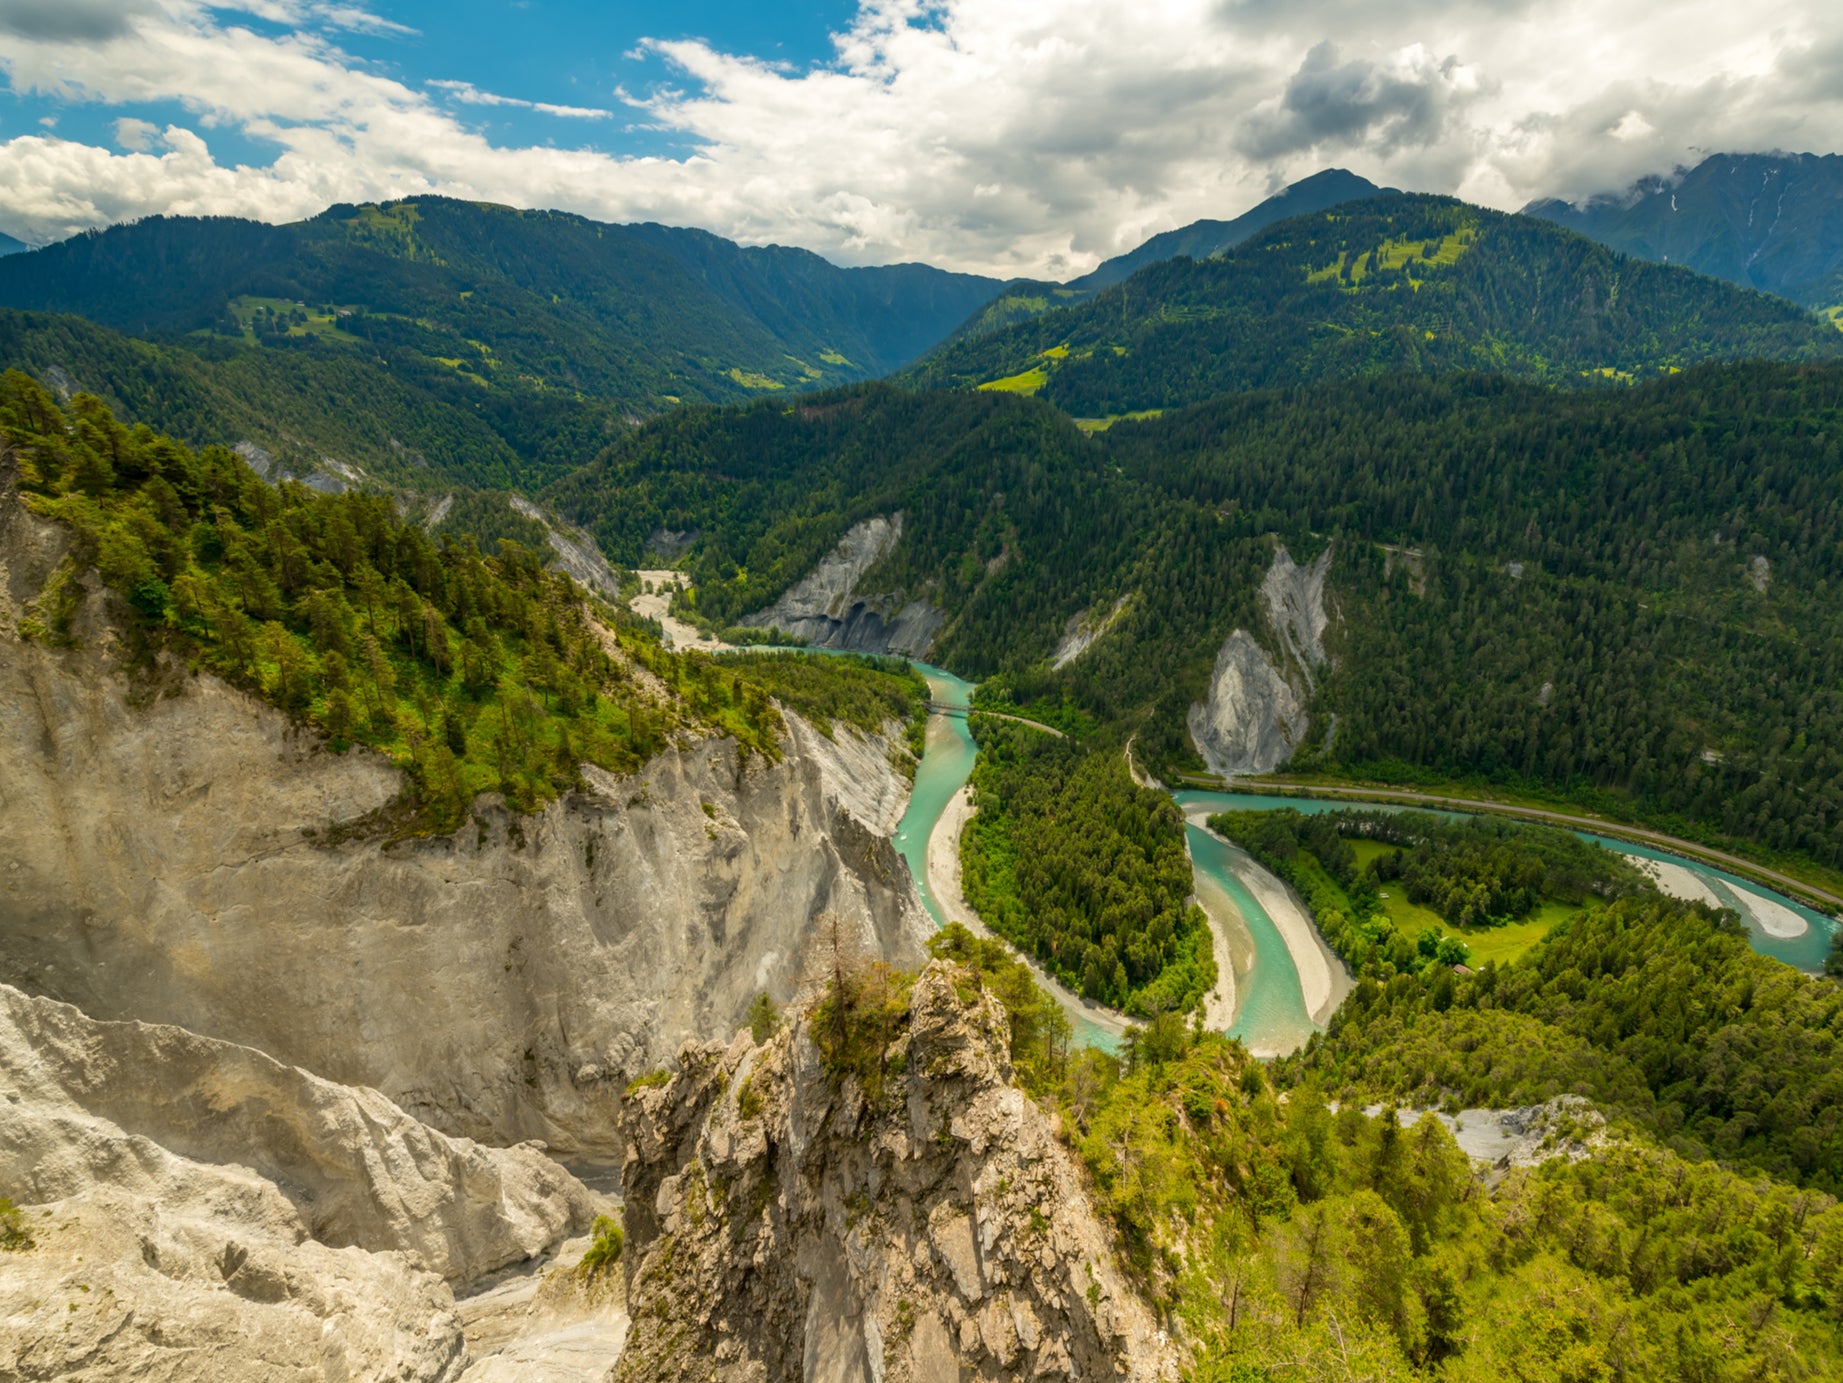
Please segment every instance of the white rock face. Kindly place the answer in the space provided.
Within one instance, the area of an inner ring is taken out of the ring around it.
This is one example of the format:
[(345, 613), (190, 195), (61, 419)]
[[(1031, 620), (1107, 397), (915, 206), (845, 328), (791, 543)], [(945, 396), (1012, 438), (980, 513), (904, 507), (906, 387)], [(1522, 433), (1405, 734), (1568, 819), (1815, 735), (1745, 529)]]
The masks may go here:
[(461, 1328), (448, 1284), (536, 1253), (591, 1217), (597, 1198), (534, 1148), (490, 1149), (428, 1129), (372, 1090), (341, 1087), (246, 1048), (147, 1023), (97, 1023), (71, 1007), (0, 986), (0, 1184), (22, 1205), (35, 1245), (7, 1256), (0, 1278), (0, 1378), (447, 1380), (466, 1363)]
[(511, 507), (522, 516), (543, 523), (552, 552), (547, 566), (570, 576), (585, 588), (611, 602), (620, 599), (620, 575), (605, 558), (592, 536), (585, 531), (555, 519), (524, 498), (513, 495), (510, 500)]
[(1074, 616), (1066, 623), (1057, 648), (1052, 656), (1051, 665), (1054, 670), (1060, 670), (1079, 657), (1113, 627), (1123, 612), (1130, 597), (1121, 595), (1106, 612), (1084, 611)]
[(835, 550), (772, 605), (744, 617), (745, 626), (778, 629), (805, 639), (815, 647), (919, 656), (926, 652), (945, 616), (923, 599), (901, 603), (897, 597), (858, 594), (860, 582), (869, 569), (895, 548), (902, 535), (903, 515), (898, 513), (888, 518), (879, 516), (861, 522), (848, 531)]
[(869, 948), (900, 964), (918, 964), (929, 927), (886, 829), (906, 788), (880, 738), (856, 746), (796, 727), (781, 762), (743, 761), (730, 741), (685, 741), (627, 779), (590, 771), (590, 788), (529, 817), (484, 802), (454, 836), (387, 845), (326, 830), (384, 806), (400, 787), (394, 766), (358, 751), (332, 756), (278, 713), (214, 678), (164, 671), (152, 686), (127, 677), (98, 598), (78, 615), (76, 650), (54, 650), (16, 637), (20, 609), (59, 558), (59, 536), (0, 497), (0, 960), (0, 982), (75, 1004), (98, 1019), (142, 1019), (253, 1047), (342, 1084), (370, 1086), (433, 1127), (500, 1144), (540, 1138), (559, 1154), (591, 1162), (620, 1156), (614, 1113), (626, 1080), (666, 1059), (686, 1039), (734, 1030), (756, 992), (790, 998), (816, 916), (829, 909), (851, 922)]
[(1305, 735), (1309, 723), (1301, 693), (1285, 678), (1269, 653), (1245, 630), (1235, 630), (1218, 653), (1206, 702), (1190, 708), (1188, 724), (1192, 738), (1212, 772), (1226, 776), (1266, 773), (1285, 760)]
[(1294, 666), (1305, 678), (1308, 687), (1314, 687), (1318, 666), (1327, 661), (1323, 640), (1330, 624), (1324, 596), (1333, 551), (1328, 546), (1309, 567), (1298, 567), (1285, 547), (1280, 545), (1262, 584), (1261, 594), (1271, 628), (1279, 636)]
[(1191, 736), (1212, 772), (1226, 776), (1268, 773), (1284, 762), (1304, 739), (1309, 727), (1307, 705), (1320, 666), (1327, 661), (1323, 640), (1330, 625), (1324, 590), (1333, 552), (1328, 548), (1308, 567), (1299, 567), (1283, 546), (1278, 549), (1260, 590), (1269, 626), (1285, 653), (1279, 662), (1248, 630), (1234, 630), (1218, 653), (1206, 702), (1192, 707), (1188, 719)]

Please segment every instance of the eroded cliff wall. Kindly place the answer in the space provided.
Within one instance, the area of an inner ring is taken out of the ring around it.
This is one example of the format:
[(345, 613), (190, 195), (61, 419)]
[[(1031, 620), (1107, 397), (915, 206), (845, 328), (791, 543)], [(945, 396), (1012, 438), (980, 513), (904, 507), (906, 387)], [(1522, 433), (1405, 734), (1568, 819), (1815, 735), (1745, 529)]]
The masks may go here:
[(429, 1129), (374, 1091), (340, 1086), (253, 1050), (159, 1024), (96, 1022), (69, 1006), (0, 987), (0, 1189), (26, 1207), (20, 1223), (32, 1243), (6, 1254), (0, 1277), (0, 1377), (162, 1380), (443, 1380), (456, 1378), (467, 1359), (450, 1286), (540, 1252), (589, 1220), (599, 1199), (534, 1148), (491, 1149)]
[(733, 742), (686, 739), (627, 779), (589, 770), (587, 789), (528, 817), (485, 801), (454, 836), (393, 842), (340, 828), (385, 805), (401, 787), (393, 765), (360, 751), (335, 756), (273, 709), (210, 676), (131, 668), (101, 594), (86, 596), (68, 649), (21, 639), (18, 624), (61, 553), (59, 532), (0, 496), (0, 983), (72, 1003), (98, 1019), (146, 1019), (252, 1047), (341, 1083), (373, 1087), (436, 1128), (501, 1144), (537, 1137), (563, 1156), (618, 1157), (614, 1113), (623, 1084), (692, 1038), (733, 1031), (757, 991), (789, 997), (816, 917), (840, 913), (878, 954), (912, 965), (929, 927), (887, 836), (907, 789), (881, 739), (834, 741), (795, 725), (780, 762), (740, 758)]
[(943, 613), (927, 602), (859, 591), (865, 574), (901, 542), (903, 514), (868, 519), (851, 528), (837, 546), (807, 576), (783, 593), (774, 604), (745, 617), (744, 624), (759, 628), (775, 628), (805, 639), (815, 647), (916, 656), (924, 655), (944, 620)]
[(1278, 547), (1260, 591), (1268, 629), (1281, 654), (1277, 656), (1248, 630), (1234, 630), (1217, 654), (1206, 701), (1192, 706), (1188, 721), (1192, 739), (1212, 772), (1229, 777), (1267, 773), (1286, 761), (1306, 736), (1310, 723), (1308, 705), (1321, 666), (1327, 659), (1324, 641), (1331, 620), (1324, 596), (1333, 553), (1329, 546), (1309, 566), (1299, 567), (1284, 546)]

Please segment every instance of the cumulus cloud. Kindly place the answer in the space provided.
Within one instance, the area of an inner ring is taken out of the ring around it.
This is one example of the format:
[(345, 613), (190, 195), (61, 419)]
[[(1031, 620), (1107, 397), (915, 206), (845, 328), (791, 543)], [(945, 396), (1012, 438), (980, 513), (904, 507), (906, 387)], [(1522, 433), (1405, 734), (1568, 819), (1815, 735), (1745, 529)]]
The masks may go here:
[[(1836, 149), (1843, 140), (1843, 13), (1821, 0), (1692, 0), (1612, 11), (1596, 0), (1432, 0), (1408, 8), (1355, 0), (1061, 0), (1053, 6), (954, 0), (863, 0), (827, 63), (796, 70), (692, 40), (647, 41), (640, 53), (670, 65), (670, 84), (610, 95), (636, 125), (671, 134), (690, 153), (666, 157), (493, 144), (479, 125), (480, 111), (503, 106), (609, 130), (607, 108), (500, 95), (436, 72), (407, 75), (349, 56), (340, 34), (391, 27), (363, 6), (295, 0), (3, 0), (0, 63), (16, 93), (122, 108), (114, 150), (35, 134), (0, 143), (0, 227), (36, 240), (154, 211), (234, 213), (280, 221), (332, 203), (426, 192), (704, 226), (744, 241), (801, 244), (848, 263), (914, 259), (1001, 274), (1073, 275), (1159, 231), (1204, 216), (1232, 216), (1286, 182), (1332, 164), (1384, 181), (1512, 207), (1538, 195), (1581, 196), (1695, 160), (1701, 150)], [(266, 164), (227, 164), (212, 154), (213, 132), (230, 129), (276, 150)], [(189, 114), (157, 129), (131, 112), (154, 101)]]

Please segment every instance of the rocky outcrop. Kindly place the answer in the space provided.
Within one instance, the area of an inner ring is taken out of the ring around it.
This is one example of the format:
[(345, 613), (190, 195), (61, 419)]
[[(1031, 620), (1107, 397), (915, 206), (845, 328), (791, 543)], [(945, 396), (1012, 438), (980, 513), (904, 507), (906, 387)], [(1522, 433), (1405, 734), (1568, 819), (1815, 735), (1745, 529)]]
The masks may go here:
[(1051, 661), (1052, 670), (1060, 670), (1079, 657), (1115, 625), (1126, 608), (1130, 596), (1120, 596), (1106, 612), (1090, 610), (1080, 612), (1068, 620)]
[(413, 1119), (374, 1090), (337, 1085), (247, 1047), (205, 1038), (180, 1028), (136, 1022), (95, 1022), (74, 1008), (0, 985), (0, 1079), (7, 1092), (7, 1118), (0, 1130), (0, 1182), (14, 1199), (40, 1203), (70, 1199), (99, 1184), (158, 1198), (176, 1163), (237, 1164), (279, 1189), (312, 1239), (329, 1246), (400, 1252), (445, 1279), (464, 1281), (538, 1252), (588, 1220), (596, 1200), (572, 1177), (534, 1148), (492, 1149), (446, 1136)]
[(875, 517), (856, 524), (810, 574), (784, 592), (774, 604), (743, 618), (748, 627), (778, 629), (806, 640), (811, 646), (865, 652), (923, 656), (945, 619), (943, 613), (923, 599), (903, 600), (900, 596), (860, 594), (859, 587), (865, 574), (900, 543), (904, 515), (898, 513), (888, 518)]
[(508, 501), (515, 512), (544, 526), (551, 551), (548, 568), (568, 575), (584, 588), (611, 602), (620, 600), (620, 575), (606, 559), (592, 536), (584, 530), (561, 521), (520, 496), (512, 495)]
[(1331, 620), (1324, 599), (1332, 552), (1329, 547), (1306, 568), (1296, 564), (1284, 546), (1279, 546), (1261, 588), (1262, 603), (1279, 659), (1247, 630), (1235, 629), (1218, 652), (1205, 702), (1191, 707), (1188, 719), (1192, 739), (1211, 771), (1228, 777), (1269, 772), (1287, 760), (1305, 737), (1310, 726), (1308, 703), (1320, 668), (1327, 660), (1324, 639)]
[(0, 1378), (452, 1380), (467, 1361), (450, 1285), (540, 1251), (589, 1219), (598, 1199), (534, 1148), (490, 1149), (424, 1127), (375, 1091), (339, 1086), (248, 1049), (157, 1024), (95, 1022), (75, 1009), (0, 986), (0, 1190), (23, 1205), (34, 1246), (8, 1255), (0, 1276)]
[(1011, 1081), (1005, 1012), (970, 972), (936, 961), (915, 982), (906, 1022), (884, 1057), (884, 1087), (869, 1099), (854, 1076), (835, 1082), (799, 1022), (758, 1049), (743, 1032), (730, 1047), (687, 1048), (670, 1083), (638, 1092), (624, 1111), (628, 1286), (633, 1325), (618, 1380), (762, 1380), (766, 1383), (1041, 1378), (1175, 1378), (1175, 1362), (1153, 1316), (1117, 1271), (1106, 1229), (1092, 1210), (1078, 1167), (1053, 1134), (1049, 1118)]
[(392, 843), (342, 827), (388, 804), (401, 787), (395, 767), (359, 750), (335, 756), (277, 712), (216, 679), (175, 669), (130, 673), (100, 596), (82, 603), (69, 650), (21, 640), (14, 631), (61, 555), (60, 534), (0, 495), (0, 974), (0, 982), (76, 1005), (99, 1019), (145, 1019), (251, 1047), (342, 1084), (372, 1087), (434, 1128), (499, 1144), (537, 1138), (574, 1159), (619, 1158), (614, 1112), (625, 1081), (673, 1054), (684, 1040), (733, 1031), (756, 992), (789, 998), (816, 916), (840, 914), (872, 950), (903, 963), (917, 963), (929, 925), (887, 836), (891, 801), (907, 791), (883, 741), (794, 731), (782, 760), (743, 759), (732, 742), (685, 739), (628, 778), (589, 770), (586, 789), (527, 817), (485, 800), (454, 836)]

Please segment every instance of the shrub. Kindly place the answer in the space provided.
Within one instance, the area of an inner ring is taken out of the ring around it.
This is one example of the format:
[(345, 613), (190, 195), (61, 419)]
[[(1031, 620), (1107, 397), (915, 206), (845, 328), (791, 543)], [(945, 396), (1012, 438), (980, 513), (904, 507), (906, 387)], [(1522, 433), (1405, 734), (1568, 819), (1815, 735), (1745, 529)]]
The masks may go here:
[(592, 1282), (619, 1262), (624, 1246), (624, 1230), (611, 1216), (601, 1215), (593, 1221), (591, 1245), (582, 1258), (578, 1271), (585, 1281)]

